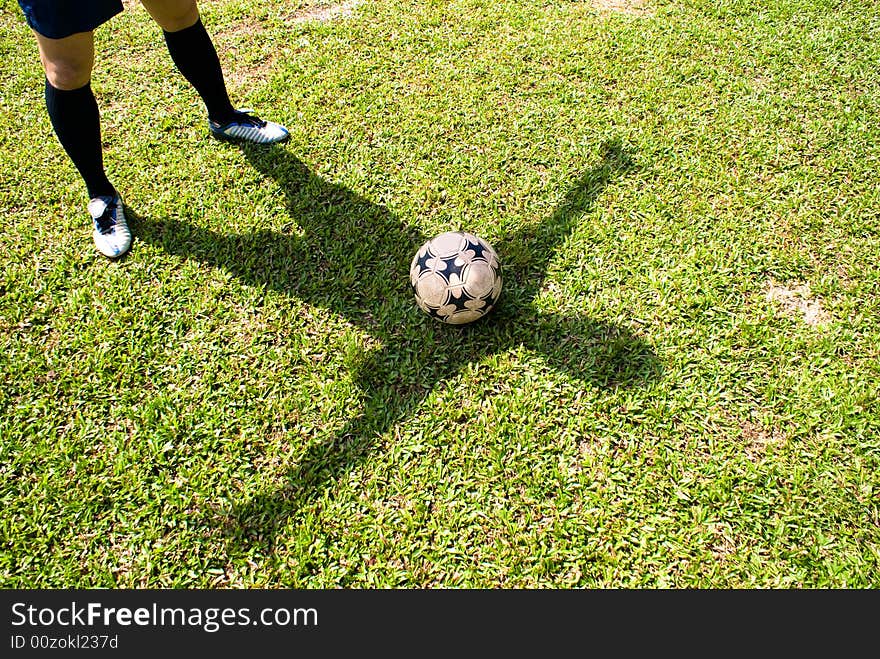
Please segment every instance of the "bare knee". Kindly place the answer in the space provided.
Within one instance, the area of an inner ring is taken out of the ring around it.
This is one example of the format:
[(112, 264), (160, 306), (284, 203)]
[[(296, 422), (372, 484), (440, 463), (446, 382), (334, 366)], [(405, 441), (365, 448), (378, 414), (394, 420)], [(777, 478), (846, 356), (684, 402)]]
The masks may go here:
[(167, 32), (175, 32), (192, 26), (200, 18), (196, 0), (140, 0), (144, 7), (160, 27)]
[(63, 39), (49, 39), (37, 34), (41, 62), (48, 81), (55, 88), (65, 90), (77, 89), (82, 87), (90, 81), (94, 58), (94, 49), (92, 33), (79, 33)]
[(77, 89), (84, 86), (90, 81), (91, 73), (91, 67), (83, 66), (81, 62), (70, 60), (55, 60), (50, 62), (44, 61), (43, 65), (46, 77), (52, 86), (58, 89), (67, 90)]

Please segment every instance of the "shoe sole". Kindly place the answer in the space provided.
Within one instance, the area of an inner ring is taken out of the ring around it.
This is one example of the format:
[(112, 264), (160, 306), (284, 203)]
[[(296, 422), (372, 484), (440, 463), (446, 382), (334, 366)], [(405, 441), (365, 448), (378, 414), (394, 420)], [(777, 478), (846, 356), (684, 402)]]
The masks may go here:
[(220, 141), (235, 143), (243, 143), (257, 145), (265, 145), (274, 144), (286, 141), (290, 136), (289, 132), (282, 137), (272, 140), (260, 142), (255, 141), (242, 137), (230, 136), (218, 131), (210, 130), (211, 133), (214, 138)]

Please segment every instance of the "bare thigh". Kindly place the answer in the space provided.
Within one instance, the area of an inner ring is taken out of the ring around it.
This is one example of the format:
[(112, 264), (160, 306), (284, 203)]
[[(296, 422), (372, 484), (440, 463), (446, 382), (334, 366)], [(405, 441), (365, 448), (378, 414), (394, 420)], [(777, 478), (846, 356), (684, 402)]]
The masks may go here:
[(155, 21), (166, 31), (171, 32), (182, 30), (195, 24), (199, 17), (199, 13), (196, 0), (141, 0), (142, 4)]
[(84, 86), (90, 81), (94, 60), (94, 44), (93, 31), (76, 33), (60, 39), (52, 39), (35, 32), (39, 48), (41, 62), (48, 80), (55, 88), (65, 90), (77, 89)]

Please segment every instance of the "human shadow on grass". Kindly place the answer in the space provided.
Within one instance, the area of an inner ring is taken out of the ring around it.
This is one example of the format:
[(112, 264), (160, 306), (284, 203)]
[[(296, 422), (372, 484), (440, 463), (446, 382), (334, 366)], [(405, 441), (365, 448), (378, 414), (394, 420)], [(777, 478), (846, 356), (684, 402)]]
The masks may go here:
[(252, 496), (229, 511), (224, 522), (228, 534), (238, 543), (273, 546), (277, 532), (303, 503), (322, 492), (368, 457), (375, 439), (413, 414), (429, 393), (445, 384), (465, 366), (479, 363), (488, 356), (522, 348), (540, 355), (547, 365), (595, 388), (635, 386), (659, 375), (658, 362), (650, 346), (621, 326), (589, 318), (562, 316), (540, 310), (533, 304), (543, 285), (550, 259), (578, 220), (590, 210), (604, 186), (634, 168), (632, 157), (616, 142), (604, 143), (597, 163), (573, 180), (565, 197), (549, 217), (504, 237), (490, 238), (502, 262), (504, 283), (500, 302), (488, 317), (464, 326), (443, 325), (416, 308), (408, 277), (410, 259), (428, 237), (381, 206), (339, 185), (320, 178), (283, 147), (240, 147), (248, 160), (260, 172), (276, 181), (285, 194), (289, 221), (281, 232), (261, 231), (244, 234), (223, 234), (172, 219), (157, 221), (133, 218), (138, 237), (171, 253), (224, 269), (248, 284), (268, 287), (339, 314), (380, 342), (382, 348), (366, 353), (351, 375), (362, 394), (361, 407), (352, 410), (344, 429), (313, 440), (290, 468), (279, 487)]

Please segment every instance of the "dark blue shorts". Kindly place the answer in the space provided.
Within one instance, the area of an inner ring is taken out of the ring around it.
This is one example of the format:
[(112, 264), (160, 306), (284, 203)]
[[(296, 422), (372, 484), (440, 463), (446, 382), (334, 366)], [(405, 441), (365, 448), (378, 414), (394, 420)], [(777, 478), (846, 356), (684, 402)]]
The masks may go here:
[(85, 32), (93, 30), (123, 10), (122, 0), (90, 0), (86, 1), (66, 0), (18, 0), (29, 26), (43, 36), (55, 39), (66, 37), (79, 32)]

